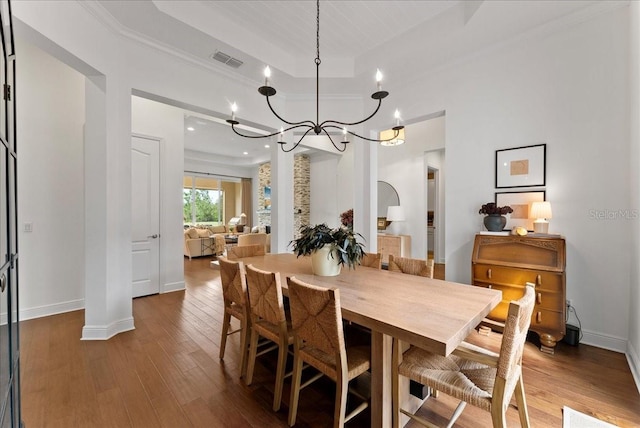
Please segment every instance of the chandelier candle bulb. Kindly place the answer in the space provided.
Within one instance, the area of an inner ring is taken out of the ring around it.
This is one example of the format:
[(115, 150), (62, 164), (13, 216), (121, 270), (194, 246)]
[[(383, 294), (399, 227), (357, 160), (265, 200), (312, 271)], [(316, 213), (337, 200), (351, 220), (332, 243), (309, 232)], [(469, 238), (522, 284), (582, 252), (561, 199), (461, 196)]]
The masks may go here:
[(278, 137), (278, 142), (283, 142), (283, 140), (284, 130), (282, 126), (280, 129), (280, 131)]
[(235, 120), (236, 116), (235, 116), (237, 109), (238, 108), (236, 103), (234, 102), (231, 106), (231, 120)]
[(376, 72), (377, 91), (381, 91), (382, 89), (381, 83), (383, 76), (380, 70), (378, 68)]
[(400, 113), (398, 109), (396, 109), (395, 112), (394, 116), (396, 120), (396, 126), (399, 126), (400, 124)]
[(269, 66), (266, 66), (264, 70), (265, 82), (265, 86), (269, 86), (270, 82), (269, 83), (269, 79), (271, 76), (271, 71)]
[(347, 129), (345, 128), (343, 128), (343, 141), (346, 142), (347, 140)]

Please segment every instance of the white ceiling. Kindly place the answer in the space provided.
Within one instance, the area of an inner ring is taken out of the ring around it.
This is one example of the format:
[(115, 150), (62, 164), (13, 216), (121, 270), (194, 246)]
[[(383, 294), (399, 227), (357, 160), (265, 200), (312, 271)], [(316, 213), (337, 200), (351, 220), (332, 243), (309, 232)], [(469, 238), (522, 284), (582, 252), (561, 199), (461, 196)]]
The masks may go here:
[[(544, 27), (569, 25), (597, 9), (626, 1), (584, 1), (580, 0), (546, 1), (469, 0), (463, 1), (353, 0), (347, 1), (321, 0), (320, 45), (322, 87), (330, 93), (368, 94), (376, 67), (385, 73), (385, 89), (393, 90), (393, 86), (433, 69), (459, 60)], [(160, 44), (202, 63), (250, 78), (259, 86), (264, 65), (269, 64), (278, 76), (278, 91), (285, 94), (309, 93), (310, 79), (315, 79), (316, 31), (316, 2), (308, 0), (251, 1), (141, 0), (129, 1), (113, 0), (99, 0), (93, 8), (107, 17), (120, 32)], [(226, 125), (208, 121), (201, 115), (186, 113), (188, 126), (193, 125), (196, 131), (186, 132), (185, 148), (201, 152), (218, 153), (243, 163), (265, 151), (263, 140), (247, 140), (233, 134)], [(244, 62), (240, 68), (233, 69), (210, 58), (218, 50)]]

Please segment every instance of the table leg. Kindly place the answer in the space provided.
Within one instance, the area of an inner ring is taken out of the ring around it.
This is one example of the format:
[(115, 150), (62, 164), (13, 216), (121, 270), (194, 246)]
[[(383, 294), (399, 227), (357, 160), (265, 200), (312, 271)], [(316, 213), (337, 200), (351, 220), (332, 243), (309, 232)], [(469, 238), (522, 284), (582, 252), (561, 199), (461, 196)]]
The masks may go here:
[(371, 359), (371, 427), (381, 427), (386, 428), (392, 426), (392, 395), (391, 372), (392, 348), (392, 337), (372, 330)]

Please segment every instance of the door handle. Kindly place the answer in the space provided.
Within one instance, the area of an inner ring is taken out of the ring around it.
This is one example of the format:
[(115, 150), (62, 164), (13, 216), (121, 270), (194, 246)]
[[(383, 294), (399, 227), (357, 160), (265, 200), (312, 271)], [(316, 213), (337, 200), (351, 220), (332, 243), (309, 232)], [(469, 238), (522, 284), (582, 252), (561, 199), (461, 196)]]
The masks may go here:
[(149, 238), (155, 239), (159, 237), (159, 235), (158, 234), (154, 234), (146, 237)]

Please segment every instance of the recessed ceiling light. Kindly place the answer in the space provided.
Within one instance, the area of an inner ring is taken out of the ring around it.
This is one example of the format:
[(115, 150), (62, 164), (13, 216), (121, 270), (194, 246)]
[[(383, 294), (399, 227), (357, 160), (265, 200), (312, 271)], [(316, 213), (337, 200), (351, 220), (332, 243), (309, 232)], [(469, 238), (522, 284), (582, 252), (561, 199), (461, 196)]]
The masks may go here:
[(244, 155), (248, 155), (249, 153), (245, 151), (246, 152), (243, 152)]
[(265, 147), (266, 148), (270, 148), (270, 145), (269, 144), (265, 144), (264, 148)]
[(187, 130), (189, 131), (193, 131), (196, 129), (194, 128), (190, 126), (191, 127), (187, 127)]

